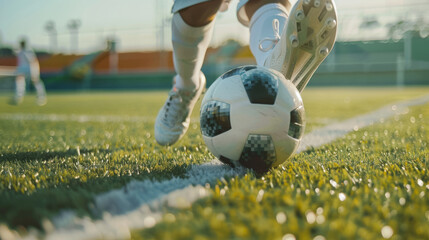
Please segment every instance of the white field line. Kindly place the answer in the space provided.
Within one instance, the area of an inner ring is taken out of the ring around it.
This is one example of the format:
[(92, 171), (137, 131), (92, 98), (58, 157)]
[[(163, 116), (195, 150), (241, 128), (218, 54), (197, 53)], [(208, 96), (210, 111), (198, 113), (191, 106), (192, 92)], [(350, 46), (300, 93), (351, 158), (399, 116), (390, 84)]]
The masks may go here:
[[(161, 220), (163, 207), (187, 208), (195, 201), (208, 195), (205, 185), (218, 180), (222, 181), (223, 177), (242, 175), (247, 171), (242, 168), (234, 169), (220, 163), (217, 159), (205, 164), (192, 166), (184, 178), (174, 178), (160, 182), (148, 180), (130, 182), (125, 187), (98, 195), (95, 200), (93, 209), (95, 213), (102, 213), (101, 220), (93, 220), (87, 217), (79, 219), (73, 211), (65, 211), (49, 221), (45, 220), (43, 224), (47, 234), (43, 236), (38, 233), (31, 233), (23, 238), (34, 239), (41, 236), (47, 239), (116, 239), (129, 238), (131, 229), (151, 227)], [(297, 152), (313, 147), (314, 148), (324, 145), (344, 136), (348, 133), (378, 122), (383, 122), (388, 118), (408, 112), (408, 107), (429, 103), (429, 95), (412, 100), (391, 104), (378, 110), (341, 122), (337, 122), (314, 131), (304, 136), (303, 143)], [(21, 238), (18, 234), (4, 226), (0, 226), (0, 237), (9, 236), (13, 238)], [(174, 219), (174, 215), (169, 215), (170, 220)]]
[[(23, 121), (42, 121), (61, 122), (65, 122), (67, 121), (84, 123), (87, 122), (99, 122), (103, 123), (112, 122), (155, 122), (155, 116), (130, 116), (108, 115), (104, 115), (66, 114), (51, 114), (29, 113), (0, 113), (0, 120)], [(191, 118), (191, 122), (198, 122), (200, 118)]]
[(45, 221), (44, 226), (48, 233), (45, 239), (121, 239), (130, 237), (130, 229), (150, 227), (156, 224), (162, 217), (162, 213), (161, 209), (166, 206), (176, 208), (185, 208), (190, 207), (193, 202), (203, 197), (208, 196), (208, 191), (202, 186), (219, 178), (232, 176), (245, 173), (246, 169), (233, 169), (216, 160), (205, 164), (192, 166), (184, 178), (175, 177), (169, 180), (159, 182), (150, 180), (140, 181), (133, 181), (129, 183), (123, 188), (104, 193), (96, 197), (93, 209), (94, 213), (103, 215), (101, 220), (93, 220), (88, 217), (82, 218), (78, 218), (73, 211), (65, 211), (50, 221)]
[(2, 113), (0, 116), (0, 120), (25, 121), (44, 121), (61, 122), (65, 121), (80, 122), (144, 122), (153, 121), (154, 117), (136, 116), (126, 116), (104, 115), (106, 116), (100, 115), (82, 115), (70, 114), (72, 115), (64, 114), (40, 114), (34, 113), (36, 114), (28, 113)]
[[(122, 122), (140, 122), (147, 123), (155, 121), (155, 116), (130, 116), (108, 115), (97, 115), (75, 114), (52, 114), (30, 113), (0, 113), (0, 120), (21, 121), (39, 121), (62, 122), (68, 122), (66, 121), (83, 123), (88, 122), (98, 122), (102, 123), (115, 122), (113, 123)], [(332, 123), (332, 119), (324, 118), (320, 118), (316, 119), (311, 120), (316, 123), (323, 124)], [(200, 118), (191, 118), (191, 122), (199, 122)]]
[(425, 95), (425, 96), (411, 100), (390, 104), (377, 110), (340, 122), (336, 122), (332, 124), (316, 129), (303, 137), (300, 147), (298, 149), (297, 153), (309, 148), (316, 148), (331, 142), (343, 136), (352, 131), (356, 131), (362, 128), (373, 124), (377, 122), (383, 123), (387, 119), (397, 115), (408, 113), (409, 109), (408, 108), (412, 106), (421, 105), (429, 102), (429, 95)]

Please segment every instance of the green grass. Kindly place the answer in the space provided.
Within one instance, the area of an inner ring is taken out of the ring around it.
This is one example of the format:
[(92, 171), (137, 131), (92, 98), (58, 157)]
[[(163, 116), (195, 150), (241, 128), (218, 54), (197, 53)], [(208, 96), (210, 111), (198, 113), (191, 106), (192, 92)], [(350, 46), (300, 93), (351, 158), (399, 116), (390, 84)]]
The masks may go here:
[[(428, 179), (428, 105), (414, 109), (399, 120), (367, 128), (349, 135), (333, 144), (299, 154), (281, 167), (269, 173), (262, 179), (251, 174), (212, 184), (211, 191), (213, 196), (199, 201), (187, 210), (166, 209), (165, 221), (151, 229), (134, 232), (133, 238), (187, 238), (279, 238), (288, 232), (298, 237), (322, 235), (329, 239), (338, 235), (347, 238), (381, 238), (381, 228), (386, 225), (392, 228), (396, 236), (419, 238), (427, 237), (429, 206), (427, 189)], [(123, 186), (132, 179), (168, 179), (174, 176), (182, 176), (190, 165), (209, 161), (213, 158), (205, 146), (200, 135), (198, 122), (194, 121), (187, 136), (176, 145), (166, 148), (157, 145), (153, 137), (153, 121), (166, 96), (165, 92), (98, 92), (94, 93), (53, 93), (49, 95), (49, 104), (43, 107), (36, 107), (33, 96), (28, 96), (21, 106), (7, 106), (7, 95), (0, 95), (0, 114), (41, 114), (127, 116), (142, 117), (142, 121), (103, 122), (47, 121), (23, 120), (0, 120), (0, 221), (12, 227), (41, 227), (42, 219), (51, 217), (64, 209), (72, 209), (83, 215), (90, 215), (90, 206), (96, 194)], [(408, 88), (401, 90), (385, 88), (321, 88), (306, 90), (303, 95), (307, 116), (307, 132), (331, 121), (338, 121), (376, 109), (388, 103), (416, 97), (427, 93), (429, 88)], [(313, 216), (309, 211), (325, 219), (322, 224), (308, 223), (307, 216)], [(282, 217), (282, 212), (288, 219), (281, 225), (276, 222), (276, 216)], [(256, 197), (260, 190), (265, 191), (261, 202), (256, 202)], [(339, 193), (345, 193), (345, 201), (339, 201)], [(334, 189), (329, 180), (335, 181), (339, 186)], [(418, 185), (418, 179), (424, 182), (423, 188)], [(194, 111), (193, 118), (198, 119), (198, 111)], [(407, 202), (403, 205), (399, 203), (401, 197)], [(407, 183), (412, 189), (411, 193), (407, 192)], [(177, 221), (171, 222), (171, 216), (171, 212)], [(363, 179), (355, 183), (351, 179)], [(219, 195), (223, 188), (226, 194)], [(409, 121), (413, 115), (415, 123)], [(425, 195), (419, 198), (422, 191)]]
[(217, 182), (209, 190), (212, 197), (200, 200), (187, 210), (167, 209), (162, 222), (152, 228), (134, 232), (133, 239), (269, 239), (281, 239), (285, 236), (293, 236), (297, 239), (312, 239), (319, 235), (327, 239), (382, 239), (383, 235), (390, 238), (388, 231), (393, 231), (393, 239), (428, 239), (429, 235), (429, 149), (429, 120), (423, 116), (429, 116), (429, 103), (424, 106), (413, 108), (411, 112), (399, 119), (380, 124), (352, 133), (328, 146), (303, 152), (290, 161), (260, 178), (252, 174)]

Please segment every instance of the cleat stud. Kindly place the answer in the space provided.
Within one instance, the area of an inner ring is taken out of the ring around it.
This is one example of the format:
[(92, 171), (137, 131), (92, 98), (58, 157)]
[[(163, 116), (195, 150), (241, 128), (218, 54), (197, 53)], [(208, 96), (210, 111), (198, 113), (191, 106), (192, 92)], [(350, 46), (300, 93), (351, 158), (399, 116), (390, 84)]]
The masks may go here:
[(328, 3), (330, 2), (326, 3), (326, 6), (325, 6), (327, 10), (327, 11), (331, 11), (333, 8), (333, 7), (332, 3)]
[(315, 0), (314, 3), (314, 7), (317, 8), (320, 6), (320, 0)]
[(335, 28), (335, 27), (337, 24), (336, 20), (331, 18), (330, 18), (326, 20), (326, 25), (328, 29), (332, 29)]
[(312, 0), (304, 0), (304, 2), (302, 2), (306, 5), (309, 5), (311, 1)]
[(299, 43), (299, 42), (296, 36), (295, 35), (291, 35), (293, 36), (290, 36), (290, 40), (292, 48), (293, 47), (298, 47)]
[(296, 19), (299, 21), (303, 20), (305, 16), (302, 10), (298, 10), (300, 11), (297, 11), (296, 15)]
[(329, 49), (326, 47), (324, 47), (320, 49), (320, 54), (323, 56), (327, 56), (329, 52)]

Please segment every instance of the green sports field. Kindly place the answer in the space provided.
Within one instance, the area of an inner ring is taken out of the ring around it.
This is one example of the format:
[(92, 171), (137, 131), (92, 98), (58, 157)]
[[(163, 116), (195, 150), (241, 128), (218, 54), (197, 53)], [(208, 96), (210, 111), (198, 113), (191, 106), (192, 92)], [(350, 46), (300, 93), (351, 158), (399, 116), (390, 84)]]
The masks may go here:
[[(279, 167), (262, 176), (249, 171), (203, 183), (206, 196), (188, 205), (177, 207), (166, 204), (157, 207), (159, 217), (141, 227), (133, 228), (125, 238), (142, 239), (429, 239), (429, 103), (411, 107), (391, 118), (379, 120), (367, 127), (355, 130), (329, 144), (301, 152)], [(183, 140), (171, 147), (158, 147), (153, 136), (154, 119), (167, 95), (166, 91), (129, 92), (49, 93), (47, 106), (37, 107), (34, 95), (28, 95), (21, 106), (11, 106), (7, 104), (10, 94), (2, 93), (0, 97), (0, 237), (6, 233), (42, 237), (60, 227), (56, 222), (64, 211), (74, 212), (77, 217), (102, 221), (106, 214), (95, 210), (97, 196), (126, 187), (132, 181), (164, 182), (173, 179), (185, 179), (190, 168), (212, 161), (213, 157), (205, 146), (199, 130), (198, 111), (194, 111), (190, 130)], [(394, 103), (413, 99), (429, 94), (429, 87), (413, 88), (309, 88), (304, 91), (303, 98), (307, 116), (306, 134), (326, 125), (344, 121)], [(109, 237), (101, 234), (97, 239)]]

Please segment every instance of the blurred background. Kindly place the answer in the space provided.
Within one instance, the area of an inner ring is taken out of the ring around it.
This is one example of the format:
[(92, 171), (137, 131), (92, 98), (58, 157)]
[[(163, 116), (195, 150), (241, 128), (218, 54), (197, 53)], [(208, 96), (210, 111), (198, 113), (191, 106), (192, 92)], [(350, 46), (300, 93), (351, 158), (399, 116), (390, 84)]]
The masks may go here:
[[(38, 57), (41, 68), (41, 76), (48, 90), (129, 89), (162, 89), (171, 87), (171, 81), (174, 71), (172, 60), (171, 31), (171, 14), (172, 0), (90, 0), (59, 1), (55, 0), (34, 1), (28, 0), (0, 0), (0, 91), (12, 91), (14, 87), (13, 73), (17, 63), (16, 54), (21, 39), (26, 38)], [(429, 85), (429, 0), (336, 0), (339, 19), (337, 42), (332, 52), (316, 72), (309, 86), (390, 86)], [(239, 0), (235, 0), (227, 13), (220, 13), (217, 18), (212, 41), (205, 60), (204, 71), (210, 84), (220, 75), (232, 67), (255, 63), (248, 46), (248, 29), (238, 23), (235, 13), (235, 7)]]

